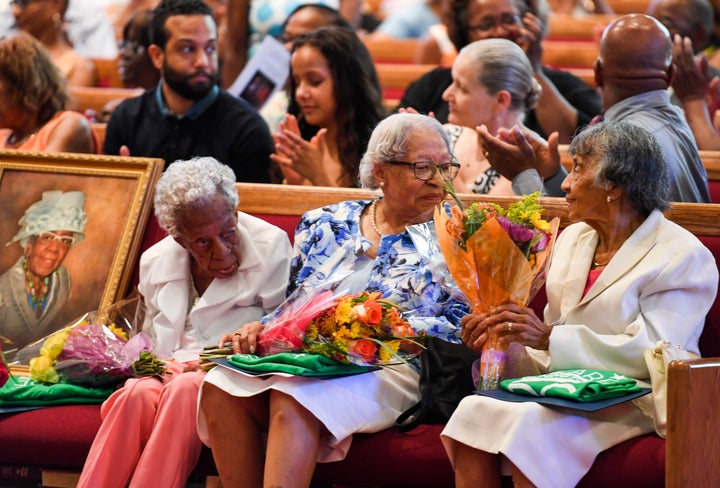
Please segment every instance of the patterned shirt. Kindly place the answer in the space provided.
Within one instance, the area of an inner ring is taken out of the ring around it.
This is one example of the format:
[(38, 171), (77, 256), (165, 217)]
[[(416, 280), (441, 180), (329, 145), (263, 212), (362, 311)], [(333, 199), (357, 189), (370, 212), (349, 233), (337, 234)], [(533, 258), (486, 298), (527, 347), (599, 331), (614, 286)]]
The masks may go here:
[[(373, 244), (361, 234), (360, 227), (360, 216), (370, 201), (347, 201), (307, 212), (302, 218), (296, 230), (288, 293), (302, 294), (306, 291), (325, 288), (346, 293), (354, 293), (365, 290), (382, 292), (383, 296), (399, 306), (405, 311), (404, 315), (416, 331), (439, 337), (450, 342), (460, 342), (460, 319), (471, 311), (468, 305), (451, 297), (449, 291), (433, 277), (431, 262), (419, 253), (408, 231), (398, 234), (382, 236), (376, 258), (371, 260), (365, 253)], [(354, 279), (354, 275), (358, 269), (365, 269), (367, 279)], [(271, 315), (263, 321), (271, 320)]]

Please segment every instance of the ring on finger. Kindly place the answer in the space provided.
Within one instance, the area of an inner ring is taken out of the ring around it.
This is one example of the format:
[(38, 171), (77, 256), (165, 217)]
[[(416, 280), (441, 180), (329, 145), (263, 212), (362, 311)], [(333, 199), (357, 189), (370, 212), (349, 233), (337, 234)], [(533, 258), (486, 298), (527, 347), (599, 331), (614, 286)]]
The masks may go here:
[(507, 326), (507, 331), (511, 333), (513, 330), (513, 323), (511, 322), (509, 322)]

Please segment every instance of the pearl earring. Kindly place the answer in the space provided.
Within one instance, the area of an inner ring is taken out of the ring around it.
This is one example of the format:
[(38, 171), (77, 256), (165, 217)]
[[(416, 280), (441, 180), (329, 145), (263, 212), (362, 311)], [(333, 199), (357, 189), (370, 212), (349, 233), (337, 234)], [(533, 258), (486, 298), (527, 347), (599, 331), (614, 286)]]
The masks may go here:
[(610, 195), (607, 195), (606, 200), (609, 204), (611, 201), (612, 200)]
[(385, 186), (385, 182), (380, 182), (379, 185), (380, 187), (384, 187)]

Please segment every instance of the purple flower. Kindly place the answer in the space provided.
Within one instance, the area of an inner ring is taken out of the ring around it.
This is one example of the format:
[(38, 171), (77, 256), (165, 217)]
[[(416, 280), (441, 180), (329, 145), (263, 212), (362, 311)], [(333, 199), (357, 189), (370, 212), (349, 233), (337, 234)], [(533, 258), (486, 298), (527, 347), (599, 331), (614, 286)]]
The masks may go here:
[(550, 239), (548, 234), (542, 231), (538, 231), (538, 237), (536, 238), (536, 242), (532, 249), (532, 252), (537, 253), (543, 251), (547, 248)]
[(507, 217), (499, 216), (496, 220), (507, 233), (513, 241), (519, 245), (529, 242), (532, 240), (535, 234), (534, 230), (528, 228), (521, 224), (510, 221)]

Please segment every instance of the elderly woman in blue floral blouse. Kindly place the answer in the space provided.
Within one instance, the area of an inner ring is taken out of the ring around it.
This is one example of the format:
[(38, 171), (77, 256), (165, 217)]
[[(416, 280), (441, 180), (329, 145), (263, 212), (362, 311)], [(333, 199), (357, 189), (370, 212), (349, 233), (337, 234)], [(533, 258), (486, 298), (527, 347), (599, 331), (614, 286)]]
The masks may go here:
[[(428, 264), (418, 251), (408, 229), (415, 224), (428, 226), (435, 208), (446, 197), (442, 180), (455, 178), (458, 168), (451, 154), (447, 135), (440, 124), (427, 116), (406, 113), (393, 115), (379, 123), (371, 137), (360, 167), (360, 182), (364, 188), (381, 189), (383, 197), (370, 201), (348, 201), (307, 212), (297, 228), (288, 293), (305, 284), (320, 285), (329, 280), (339, 281), (341, 289), (354, 293), (364, 290), (378, 291), (409, 313), (409, 320), (414, 329), (453, 342), (459, 342), (459, 318), (469, 310), (466, 305), (454, 301), (432, 277)], [(201, 437), (211, 447), (223, 486), (309, 486), (316, 462), (338, 461), (345, 457), (354, 433), (379, 431), (393, 425), (397, 416), (419, 400), (419, 378), (417, 365), (410, 363), (381, 369), (365, 374), (325, 380), (275, 375), (269, 378), (251, 377), (227, 368), (215, 368), (207, 375), (202, 391), (198, 426)], [(266, 327), (260, 321), (244, 326), (221, 340), (233, 342), (235, 352), (255, 352), (257, 334)]]

